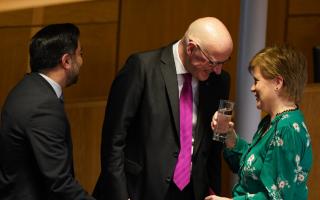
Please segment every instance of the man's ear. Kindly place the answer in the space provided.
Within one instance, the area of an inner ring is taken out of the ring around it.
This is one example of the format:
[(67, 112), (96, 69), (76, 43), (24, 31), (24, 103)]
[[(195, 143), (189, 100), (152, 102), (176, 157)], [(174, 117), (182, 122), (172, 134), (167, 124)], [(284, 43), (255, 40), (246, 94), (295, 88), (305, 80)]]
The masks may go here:
[(187, 43), (186, 53), (190, 56), (192, 53), (192, 52), (196, 46), (196, 44), (193, 40), (189, 39), (189, 41)]
[(61, 62), (63, 68), (68, 69), (71, 67), (72, 61), (71, 55), (67, 53), (66, 53), (62, 55)]

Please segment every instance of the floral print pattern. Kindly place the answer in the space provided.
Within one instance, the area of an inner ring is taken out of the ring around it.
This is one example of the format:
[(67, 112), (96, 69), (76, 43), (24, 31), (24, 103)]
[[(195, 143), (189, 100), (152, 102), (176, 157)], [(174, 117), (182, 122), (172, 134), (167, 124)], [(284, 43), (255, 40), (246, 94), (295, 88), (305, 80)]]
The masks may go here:
[(272, 189), (267, 191), (269, 191), (269, 195), (273, 198), (271, 199), (280, 200), (284, 199), (282, 198), (281, 198), (278, 191), (278, 187), (276, 185), (272, 185), (271, 188)]
[(300, 132), (300, 127), (298, 123), (293, 123), (293, 125), (294, 129), (298, 132)]
[[(253, 200), (272, 199), (276, 200), (287, 199), (296, 199), (307, 200), (308, 189), (306, 184), (312, 161), (312, 153), (310, 137), (301, 112), (297, 110), (284, 113), (278, 116), (270, 122), (269, 129), (264, 133), (261, 131), (266, 130), (265, 126), (268, 116), (263, 119), (259, 125), (258, 130), (254, 136), (251, 145), (241, 139), (238, 140), (236, 146), (230, 150), (225, 150), (225, 158), (228, 159), (235, 155), (241, 155), (239, 174), (239, 183), (233, 189), (233, 199), (248, 199)], [(231, 165), (237, 165), (237, 159), (230, 160)]]
[(245, 166), (243, 170), (247, 175), (248, 176), (255, 180), (259, 179), (258, 178), (255, 173), (256, 168), (253, 165), (252, 167), (252, 162), (253, 162), (255, 158), (254, 154), (253, 154), (248, 158), (247, 163), (247, 165)]
[(275, 136), (274, 140), (272, 140), (270, 144), (274, 146), (281, 147), (279, 146), (283, 146), (283, 143), (284, 145), (283, 139), (278, 136)]
[(310, 136), (308, 132), (308, 130), (304, 122), (302, 122), (302, 126), (303, 126), (306, 132), (306, 136), (307, 140), (306, 147), (309, 147), (310, 145)]
[(295, 174), (294, 182), (297, 182), (299, 184), (304, 182), (306, 177), (307, 177), (307, 175), (308, 173), (302, 170), (302, 167), (300, 165), (300, 156), (298, 155), (296, 155), (296, 160), (295, 158), (296, 165), (296, 169), (294, 170)]

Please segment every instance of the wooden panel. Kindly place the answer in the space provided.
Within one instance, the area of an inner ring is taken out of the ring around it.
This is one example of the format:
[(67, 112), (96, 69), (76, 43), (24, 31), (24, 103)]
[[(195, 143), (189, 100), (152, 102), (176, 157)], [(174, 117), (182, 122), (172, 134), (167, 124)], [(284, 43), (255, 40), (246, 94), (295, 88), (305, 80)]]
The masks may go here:
[[(134, 52), (148, 50), (158, 48), (180, 39), (184, 34), (187, 29), (189, 24), (194, 20), (200, 17), (210, 16), (214, 16), (220, 19), (228, 28), (232, 36), (234, 43), (234, 50), (231, 56), (232, 60), (225, 65), (224, 68), (231, 73), (231, 99), (235, 98), (236, 69), (237, 57), (238, 36), (240, 12), (240, 1), (228, 0), (205, 0), (201, 1), (183, 0), (164, 0), (160, 1), (140, 0), (123, 0), (121, 3), (120, 31), (119, 52), (119, 67), (122, 67), (127, 57)], [(231, 186), (228, 178), (223, 178), (223, 194), (230, 196)], [(223, 177), (229, 177), (229, 170), (224, 167), (223, 170)]]
[(239, 2), (229, 1), (206, 0), (200, 3), (196, 1), (174, 0), (164, 0), (160, 2), (145, 0), (139, 0), (133, 1), (127, 0), (123, 0), (121, 10), (120, 44), (120, 64), (123, 64), (128, 55), (136, 51), (148, 50), (165, 45), (181, 38), (191, 22), (199, 17), (210, 16), (215, 16), (222, 20), (227, 26), (232, 34), (235, 44), (237, 44), (238, 27), (239, 19)]
[(319, 15), (320, 13), (320, 1), (318, 0), (290, 0), (289, 3), (289, 14), (292, 15), (302, 15), (309, 14), (313, 15), (314, 14)]
[(30, 28), (0, 28), (0, 54), (1, 52), (0, 61), (1, 65), (0, 67), (1, 71), (0, 76), (0, 107), (2, 106), (7, 95), (9, 91), (24, 75), (26, 73), (28, 60), (28, 42), (30, 35)]
[(39, 1), (31, 0), (1, 0), (0, 3), (0, 12), (7, 11), (12, 11), (20, 9), (35, 8), (33, 7), (47, 6), (61, 4), (78, 2), (83, 1), (89, 1), (87, 0), (43, 0)]
[(304, 98), (302, 102), (301, 108), (305, 116), (306, 123), (311, 139), (313, 154), (313, 164), (311, 172), (309, 175), (308, 185), (309, 189), (309, 198), (307, 199), (315, 200), (319, 199), (320, 195), (319, 185), (320, 175), (320, 161), (319, 163), (320, 157), (320, 134), (319, 136), (320, 125), (319, 121), (320, 117), (320, 108), (319, 104), (320, 100), (320, 84), (311, 84), (313, 85), (308, 85), (304, 93)]
[(81, 33), (80, 39), (82, 44), (84, 56), (84, 63), (81, 69), (79, 80), (77, 84), (71, 87), (66, 89), (66, 95), (67, 99), (74, 100), (102, 99), (106, 99), (107, 93), (113, 79), (114, 79), (115, 69), (116, 40), (117, 24), (95, 24), (91, 25), (81, 25), (79, 26)]
[(100, 153), (101, 135), (101, 131), (104, 115), (105, 105), (106, 105), (105, 101), (97, 101), (95, 102), (72, 103), (70, 104), (66, 103), (66, 110), (68, 114), (71, 126), (72, 135), (73, 143), (74, 161), (75, 171), (76, 177), (84, 188), (91, 193), (93, 190), (100, 172)]
[(267, 26), (266, 45), (268, 46), (277, 44), (281, 44), (285, 41), (286, 35), (286, 29), (287, 9), (287, 1), (272, 0), (268, 0), (268, 9)]
[(308, 71), (309, 83), (313, 83), (313, 61), (312, 48), (317, 45), (320, 45), (320, 39), (319, 35), (320, 31), (320, 17), (291, 17), (288, 21), (288, 26), (287, 41), (288, 43), (293, 45), (298, 49), (302, 51), (306, 57), (308, 61)]
[[(36, 8), (34, 9), (28, 9), (9, 12), (4, 12), (0, 13), (0, 26), (38, 26), (46, 24), (55, 23), (62, 23), (66, 22), (77, 23), (95, 23), (118, 22), (118, 9), (119, 0), (105, 0), (103, 1), (95, 1), (78, 3)], [(33, 19), (34, 15), (38, 10), (42, 10), (43, 15), (38, 16), (39, 19)]]
[(31, 9), (27, 9), (29, 10), (23, 10), (19, 11), (9, 12), (0, 13), (0, 27), (19, 26), (31, 25), (32, 19), (33, 13)]
[(96, 1), (79, 3), (62, 5), (56, 6), (46, 7), (44, 14), (44, 22), (45, 24), (65, 22), (80, 23), (95, 23), (118, 22), (118, 4), (119, 4), (118, 0), (105, 0), (103, 1)]

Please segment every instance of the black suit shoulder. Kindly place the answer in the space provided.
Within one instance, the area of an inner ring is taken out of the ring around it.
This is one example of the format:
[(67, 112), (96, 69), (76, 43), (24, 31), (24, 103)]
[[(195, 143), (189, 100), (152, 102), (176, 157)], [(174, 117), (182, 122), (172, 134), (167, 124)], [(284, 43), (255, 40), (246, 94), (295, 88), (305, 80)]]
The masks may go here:
[(61, 106), (57, 97), (53, 89), (39, 74), (32, 73), (24, 76), (24, 77), (10, 92), (7, 97), (3, 107), (2, 113), (9, 115), (16, 120), (21, 122), (23, 127), (26, 125), (24, 120), (29, 120), (36, 111), (37, 109), (41, 109), (41, 106), (45, 106), (53, 110), (57, 110), (62, 111), (62, 106)]
[(166, 62), (166, 59), (172, 59), (173, 62), (172, 44), (167, 46), (161, 47), (162, 48), (141, 52), (135, 53), (130, 55), (127, 60), (125, 66), (124, 64), (124, 68), (132, 66), (144, 68), (144, 70), (147, 70), (151, 68), (159, 66), (162, 62)]
[[(118, 95), (125, 87), (129, 90), (139, 92), (135, 95), (138, 99), (140, 96), (140, 92), (144, 89), (146, 82), (153, 81), (161, 74), (160, 70), (160, 66), (168, 60), (171, 59), (173, 63), (172, 46), (168, 46), (159, 49), (143, 52), (133, 54), (129, 56), (124, 65), (120, 70), (112, 84), (111, 93), (110, 91), (109, 96), (114, 93)], [(130, 88), (134, 88), (134, 90), (130, 90)], [(175, 67), (173, 65), (169, 67)], [(117, 97), (118, 100), (121, 97)]]
[(59, 100), (50, 84), (42, 77), (38, 74), (31, 73), (25, 76), (12, 90), (8, 96), (1, 115), (0, 144), (0, 199), (8, 200), (11, 199), (30, 199), (34, 200), (47, 199), (91, 199), (83, 189), (73, 177), (72, 145), (69, 124), (62, 104)]

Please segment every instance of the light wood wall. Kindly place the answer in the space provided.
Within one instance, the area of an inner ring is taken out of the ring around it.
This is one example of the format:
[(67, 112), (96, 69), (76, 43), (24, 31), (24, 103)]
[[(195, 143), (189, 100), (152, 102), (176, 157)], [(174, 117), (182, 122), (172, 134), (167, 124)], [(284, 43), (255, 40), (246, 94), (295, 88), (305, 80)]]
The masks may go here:
[(314, 80), (313, 65), (313, 60), (312, 47), (320, 45), (320, 39), (319, 35), (320, 31), (320, 1), (316, 0), (286, 0), (282, 1), (274, 0), (269, 0), (268, 18), (267, 39), (267, 45), (280, 44), (289, 44), (293, 46), (297, 49), (304, 53), (307, 59), (308, 63), (308, 82), (312, 84)]
[(320, 146), (319, 148), (320, 140), (319, 132), (320, 128), (320, 122), (319, 124), (320, 115), (320, 109), (319, 105), (320, 99), (320, 84), (309, 84), (304, 91), (304, 95), (302, 103), (301, 108), (305, 116), (306, 123), (311, 139), (312, 148), (313, 152), (313, 163), (311, 171), (309, 175), (308, 188), (309, 186), (309, 200), (318, 200), (320, 196), (320, 184), (319, 186), (320, 173), (319, 168), (320, 170)]
[[(188, 0), (163, 0), (159, 1), (141, 0), (98, 0), (94, 1), (31, 9), (0, 13), (0, 60), (1, 64), (0, 83), (0, 107), (8, 92), (28, 70), (28, 42), (31, 36), (42, 26), (50, 23), (71, 22), (76, 24), (80, 27), (81, 35), (81, 41), (84, 51), (84, 63), (82, 67), (79, 82), (65, 91), (66, 107), (72, 128), (72, 132), (76, 175), (81, 184), (90, 192), (92, 191), (100, 170), (100, 147), (101, 131), (107, 97), (111, 83), (116, 73), (122, 66), (128, 56), (132, 53), (157, 48), (168, 44), (181, 38), (190, 22), (199, 17), (210, 16), (216, 16), (224, 22), (230, 31), (234, 42), (234, 50), (231, 61), (223, 67), (230, 72), (232, 80), (231, 99), (235, 98), (236, 71), (240, 6), (240, 1), (228, 0), (204, 0), (200, 1)], [(283, 1), (269, 0), (268, 30), (267, 44), (291, 42), (303, 50), (307, 56), (310, 64), (311, 56), (310, 47), (320, 39), (316, 36), (319, 30), (318, 14), (320, 5), (317, 0), (304, 0), (302, 6), (300, 0), (287, 0)], [(229, 180), (230, 172), (223, 163), (223, 194), (230, 196), (231, 184)], [(314, 195), (315, 178), (311, 177), (310, 185), (311, 195)], [(305, 115), (308, 123), (312, 128), (316, 122), (309, 120), (309, 114)], [(314, 144), (314, 152), (319, 150), (318, 144)], [(310, 132), (320, 129), (311, 128)], [(314, 176), (319, 177), (316, 173), (312, 172)], [(313, 98), (306, 95), (306, 99)], [(309, 75), (313, 73), (309, 70)]]
[(43, 0), (39, 1), (35, 0), (1, 0), (0, 3), (0, 12), (17, 11), (17, 10), (34, 8), (36, 7), (40, 7), (56, 5), (60, 5), (70, 3), (80, 2), (85, 1), (90, 1), (88, 0)]

